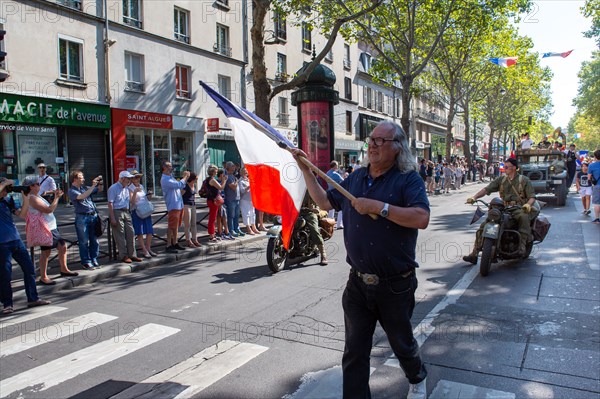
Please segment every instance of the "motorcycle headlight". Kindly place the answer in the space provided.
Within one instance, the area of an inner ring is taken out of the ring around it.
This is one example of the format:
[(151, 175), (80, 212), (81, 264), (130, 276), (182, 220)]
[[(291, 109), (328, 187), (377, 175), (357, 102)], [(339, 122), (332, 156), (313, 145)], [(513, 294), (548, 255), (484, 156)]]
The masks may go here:
[(490, 209), (488, 212), (488, 219), (489, 221), (498, 222), (500, 221), (501, 217), (502, 214), (500, 210), (496, 209)]

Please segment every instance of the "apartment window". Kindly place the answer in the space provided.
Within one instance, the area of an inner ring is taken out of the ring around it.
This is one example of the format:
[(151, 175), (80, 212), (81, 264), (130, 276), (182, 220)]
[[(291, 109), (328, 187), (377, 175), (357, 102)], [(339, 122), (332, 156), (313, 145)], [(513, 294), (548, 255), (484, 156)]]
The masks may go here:
[(73, 9), (82, 10), (82, 7), (81, 0), (57, 0), (57, 3)]
[(373, 107), (373, 96), (372, 89), (368, 87), (364, 87), (363, 90), (363, 106), (368, 109), (372, 109)]
[(288, 99), (284, 97), (279, 97), (278, 102), (278, 124), (281, 126), (288, 126), (289, 124), (288, 103)]
[(216, 33), (216, 42), (213, 49), (216, 52), (231, 57), (231, 50), (229, 38), (229, 27), (219, 24), (215, 27), (217, 28)]
[(350, 48), (350, 47), (348, 44), (344, 44), (344, 51), (343, 66), (344, 68), (349, 70), (351, 67)]
[(311, 29), (309, 25), (305, 22), (303, 22), (302, 25), (302, 50), (310, 52), (312, 47)]
[[(5, 56), (5, 44), (4, 40), (0, 40), (0, 53), (3, 53), (3, 56)], [(4, 59), (0, 60), (0, 70), (6, 70), (6, 63)], [(5, 74), (4, 73), (0, 73), (0, 79), (5, 79), (9, 76), (5, 76)], [(4, 30), (4, 26), (0, 22), (0, 31)]]
[(189, 12), (185, 10), (175, 7), (174, 10), (174, 36), (176, 40), (181, 41), (185, 43), (190, 43), (189, 30)]
[(136, 27), (142, 29), (141, 6), (141, 0), (123, 0), (123, 22), (128, 25)]
[(275, 37), (282, 40), (287, 40), (287, 29), (285, 17), (280, 14), (281, 13), (276, 12), (275, 11), (273, 21), (274, 19), (274, 25)]
[(352, 100), (352, 82), (351, 78), (345, 77), (344, 80), (344, 98), (350, 100)]
[(142, 55), (126, 52), (125, 53), (125, 89), (131, 91), (144, 92), (144, 76), (143, 65), (144, 61)]
[(400, 117), (401, 113), (401, 101), (400, 99), (396, 99), (395, 108), (395, 117)]
[(350, 111), (346, 111), (346, 134), (348, 135), (352, 135), (352, 112)]
[(376, 106), (376, 110), (380, 112), (383, 112), (384, 97), (382, 92), (377, 92)]
[(176, 65), (176, 98), (190, 99), (191, 97), (190, 84), (189, 86), (191, 72), (191, 68), (187, 66), (180, 65)]
[(326, 60), (324, 61), (331, 62), (329, 63), (333, 62), (334, 58), (333, 54), (333, 50), (331, 48), (328, 53), (326, 55), (324, 59)]
[(277, 55), (277, 70), (275, 79), (282, 82), (287, 82), (288, 77), (287, 72), (287, 59), (286, 55), (279, 53)]
[(220, 75), (218, 75), (218, 89), (219, 93), (228, 99), (231, 100), (231, 79), (228, 77)]
[(387, 97), (386, 95), (386, 100), (387, 106), (386, 113), (390, 115), (394, 114), (393, 113), (393, 98), (391, 97)]
[(59, 38), (59, 56), (60, 78), (73, 81), (82, 82), (84, 81), (83, 70), (83, 64), (82, 53), (83, 41), (75, 41), (62, 38)]

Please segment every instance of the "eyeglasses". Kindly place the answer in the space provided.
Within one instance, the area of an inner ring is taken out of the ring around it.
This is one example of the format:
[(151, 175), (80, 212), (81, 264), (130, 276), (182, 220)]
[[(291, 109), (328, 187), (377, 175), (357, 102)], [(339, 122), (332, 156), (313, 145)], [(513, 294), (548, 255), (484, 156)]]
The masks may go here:
[(397, 142), (400, 140), (394, 139), (388, 139), (380, 137), (370, 137), (370, 136), (366, 138), (366, 143), (369, 145), (381, 146), (386, 142), (392, 141), (393, 142)]
[(38, 169), (46, 169), (46, 167), (38, 167)]

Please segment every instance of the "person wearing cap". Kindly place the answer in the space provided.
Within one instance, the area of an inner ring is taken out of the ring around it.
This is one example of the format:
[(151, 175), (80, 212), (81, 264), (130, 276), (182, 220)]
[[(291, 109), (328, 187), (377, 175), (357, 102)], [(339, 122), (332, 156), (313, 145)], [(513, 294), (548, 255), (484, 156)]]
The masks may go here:
[(35, 277), (35, 267), (25, 245), (20, 238), (19, 233), (13, 220), (12, 213), (24, 219), (27, 214), (29, 206), (29, 198), (23, 193), (21, 194), (23, 207), (17, 209), (13, 198), (8, 196), (7, 187), (14, 185), (13, 181), (0, 176), (0, 231), (3, 231), (0, 235), (0, 298), (3, 308), (0, 314), (5, 315), (13, 313), (13, 294), (11, 282), (12, 276), (12, 265), (11, 258), (14, 258), (21, 268), (23, 272), (25, 291), (28, 303), (28, 307), (40, 306), (49, 304), (50, 302), (39, 298), (36, 286)]
[(167, 245), (166, 250), (167, 253), (177, 253), (178, 251), (186, 249), (178, 244), (178, 231), (183, 219), (183, 211), (184, 205), (181, 190), (185, 189), (190, 172), (185, 170), (182, 174), (182, 179), (178, 181), (172, 175), (173, 166), (169, 161), (164, 161), (162, 165), (162, 169), (161, 186), (166, 204), (168, 213)]
[(542, 141), (538, 144), (538, 148), (541, 149), (550, 149), (552, 146), (553, 145), (551, 141), (548, 140), (548, 135), (544, 135), (543, 137), (543, 141)]
[(90, 270), (95, 267), (99, 269), (99, 264), (97, 259), (99, 255), (99, 247), (98, 240), (95, 234), (95, 226), (98, 216), (92, 196), (102, 190), (103, 185), (102, 180), (102, 176), (98, 176), (92, 180), (92, 186), (84, 186), (85, 182), (84, 173), (80, 170), (73, 170), (70, 176), (71, 186), (68, 192), (68, 195), (74, 207), (75, 217), (75, 227), (77, 235), (80, 261), (84, 269)]
[(570, 144), (569, 149), (564, 151), (565, 157), (566, 157), (565, 161), (567, 170), (567, 180), (566, 182), (568, 190), (571, 186), (575, 177), (577, 169), (577, 164), (578, 154), (575, 144)]
[[(500, 197), (506, 206), (512, 206), (517, 205), (521, 206), (511, 212), (517, 222), (520, 239), (519, 251), (522, 257), (526, 252), (526, 244), (531, 232), (530, 221), (536, 217), (539, 212), (539, 207), (536, 202), (533, 186), (529, 178), (517, 173), (518, 167), (517, 159), (509, 158), (505, 161), (505, 176), (498, 177), (491, 182), (472, 197), (467, 199), (467, 203), (473, 204), (477, 199), (495, 192), (499, 192)], [(472, 251), (469, 255), (463, 257), (464, 261), (474, 264), (477, 264), (478, 254), (482, 248), (483, 242), (482, 235), (484, 226), (487, 222), (483, 222), (477, 232), (475, 244)]]
[(130, 191), (128, 188), (134, 176), (130, 172), (125, 170), (119, 173), (119, 180), (108, 188), (107, 194), (109, 215), (113, 235), (121, 261), (125, 263), (132, 263), (132, 261), (139, 262), (143, 260), (137, 256), (134, 240), (134, 230), (130, 210)]
[(47, 166), (43, 163), (37, 164), (38, 174), (37, 180), (40, 185), (40, 192), (41, 197), (45, 198), (49, 203), (54, 199), (54, 195), (57, 188), (55, 181), (52, 177), (46, 174)]
[(48, 261), (52, 249), (57, 248), (58, 252), (58, 259), (60, 267), (60, 275), (63, 277), (73, 277), (79, 274), (70, 270), (67, 265), (67, 247), (64, 239), (62, 239), (57, 227), (57, 222), (54, 213), (58, 205), (58, 202), (63, 193), (61, 189), (57, 189), (52, 203), (49, 203), (46, 199), (41, 196), (41, 189), (36, 176), (32, 175), (26, 177), (21, 185), (30, 186), (29, 203), (28, 213), (33, 214), (41, 214), (44, 218), (52, 234), (52, 246), (40, 246), (41, 252), (39, 261), (40, 277), (40, 283), (44, 285), (52, 285), (57, 284), (47, 276), (47, 271)]
[(136, 170), (134, 170), (130, 173), (134, 176), (131, 183), (128, 187), (131, 192), (131, 212), (132, 222), (135, 234), (137, 237), (138, 244), (142, 252), (142, 256), (145, 258), (150, 258), (158, 255), (151, 250), (153, 233), (154, 234), (151, 214), (146, 217), (142, 218), (138, 215), (137, 207), (145, 203), (149, 202), (150, 193), (147, 193), (141, 182), (141, 177), (144, 175)]

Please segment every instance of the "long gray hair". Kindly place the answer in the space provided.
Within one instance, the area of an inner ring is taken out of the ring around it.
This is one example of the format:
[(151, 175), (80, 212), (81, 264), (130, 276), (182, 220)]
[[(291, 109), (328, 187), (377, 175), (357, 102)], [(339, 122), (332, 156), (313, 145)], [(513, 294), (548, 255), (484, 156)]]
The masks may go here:
[[(402, 172), (417, 171), (417, 165), (415, 160), (411, 153), (406, 134), (400, 125), (391, 121), (383, 121), (378, 124), (378, 127), (382, 125), (394, 130), (394, 140), (393, 144), (399, 151), (396, 157), (396, 167)], [(367, 159), (367, 165), (370, 163)]]

